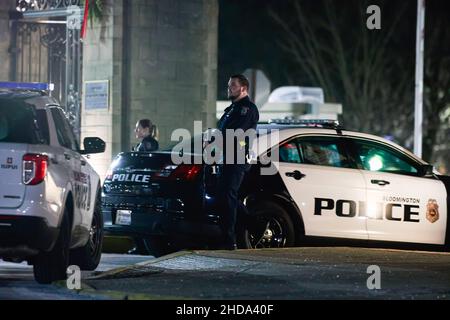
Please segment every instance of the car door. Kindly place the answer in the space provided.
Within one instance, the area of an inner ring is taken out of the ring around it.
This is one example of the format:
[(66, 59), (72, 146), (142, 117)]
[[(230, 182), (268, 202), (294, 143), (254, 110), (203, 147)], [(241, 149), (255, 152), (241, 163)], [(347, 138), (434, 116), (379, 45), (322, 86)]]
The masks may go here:
[(445, 238), (447, 218), (446, 197), (446, 190), (444, 184), (434, 176), (428, 177), (421, 176), (421, 166), (423, 165), (402, 151), (387, 144), (371, 140), (354, 138), (352, 142), (355, 153), (354, 157), (363, 171), (367, 189), (367, 227), (370, 240), (397, 241), (403, 242), (437, 244), (445, 244)]
[(74, 203), (74, 227), (75, 238), (77, 232), (80, 232), (79, 227), (81, 225), (86, 224), (85, 218), (86, 214), (86, 191), (87, 179), (86, 174), (82, 173), (81, 157), (79, 153), (79, 149), (78, 144), (75, 138), (65, 115), (61, 109), (56, 107), (51, 109), (51, 111), (55, 127), (58, 140), (62, 148), (63, 158), (62, 156), (63, 162), (68, 172), (68, 175), (71, 183)]
[(358, 216), (359, 205), (364, 202), (366, 197), (364, 177), (360, 171), (352, 167), (340, 138), (332, 136), (301, 136), (292, 139), (280, 145), (279, 150), (279, 172), (288, 191), (300, 210), (305, 228), (305, 235), (312, 236), (363, 239), (367, 240), (366, 218)]

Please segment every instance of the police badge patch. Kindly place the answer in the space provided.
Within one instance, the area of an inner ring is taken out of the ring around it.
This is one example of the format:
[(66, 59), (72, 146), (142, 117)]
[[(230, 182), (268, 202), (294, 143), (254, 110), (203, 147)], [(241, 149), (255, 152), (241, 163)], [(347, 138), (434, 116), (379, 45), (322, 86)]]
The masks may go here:
[(436, 222), (439, 218), (439, 210), (438, 212), (439, 207), (436, 200), (434, 199), (429, 199), (427, 205), (427, 209), (426, 216), (427, 220), (428, 220), (432, 223)]
[(249, 107), (242, 107), (241, 111), (241, 115), (247, 115), (248, 111), (249, 111)]

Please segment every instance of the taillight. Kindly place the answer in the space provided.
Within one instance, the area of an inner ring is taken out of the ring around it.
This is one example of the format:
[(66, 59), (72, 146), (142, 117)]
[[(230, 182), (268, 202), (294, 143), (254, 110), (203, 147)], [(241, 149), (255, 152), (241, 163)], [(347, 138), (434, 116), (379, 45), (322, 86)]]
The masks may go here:
[(200, 172), (202, 168), (202, 165), (196, 164), (190, 164), (192, 165), (184, 164), (179, 165), (169, 165), (165, 167), (160, 171), (154, 174), (154, 178), (160, 179), (165, 178), (171, 180), (176, 180), (193, 181), (197, 176)]
[(169, 177), (169, 179), (178, 180), (182, 180), (191, 181), (195, 179), (201, 170), (202, 169), (202, 165), (196, 164), (189, 165), (185, 164), (181, 164), (175, 169)]
[(40, 183), (45, 179), (47, 172), (48, 160), (48, 156), (44, 155), (36, 154), (27, 154), (23, 156), (23, 183), (26, 185), (36, 185)]

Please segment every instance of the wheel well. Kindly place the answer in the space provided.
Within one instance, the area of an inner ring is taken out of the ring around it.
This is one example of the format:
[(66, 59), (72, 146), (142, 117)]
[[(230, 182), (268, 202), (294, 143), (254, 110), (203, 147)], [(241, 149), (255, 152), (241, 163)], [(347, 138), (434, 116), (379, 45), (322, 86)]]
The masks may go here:
[(271, 201), (281, 206), (288, 214), (291, 219), (294, 226), (295, 236), (296, 237), (295, 241), (297, 245), (302, 243), (302, 241), (305, 235), (305, 231), (304, 224), (300, 211), (294, 202), (284, 195), (274, 194), (264, 194), (256, 196), (250, 196), (246, 198), (252, 201)]
[(289, 215), (294, 225), (296, 244), (300, 244), (305, 235), (305, 231), (304, 224), (301, 214), (300, 210), (298, 208), (295, 203), (294, 203), (282, 196), (274, 195), (271, 200), (283, 207)]
[(66, 200), (65, 206), (67, 209), (69, 216), (69, 220), (71, 230), (73, 226), (74, 212), (74, 205), (72, 193), (69, 193)]

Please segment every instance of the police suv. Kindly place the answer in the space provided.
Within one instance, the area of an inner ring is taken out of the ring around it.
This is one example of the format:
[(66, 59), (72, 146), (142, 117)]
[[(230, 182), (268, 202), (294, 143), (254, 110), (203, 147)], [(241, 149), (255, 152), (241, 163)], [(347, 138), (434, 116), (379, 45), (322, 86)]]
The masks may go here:
[[(344, 242), (383, 245), (399, 245), (403, 244), (448, 246), (450, 229), (448, 216), (450, 185), (450, 177), (437, 175), (431, 166), (410, 152), (390, 141), (371, 135), (343, 130), (337, 123), (328, 121), (306, 121), (297, 123), (279, 121), (258, 127), (258, 135), (252, 148), (257, 156), (240, 189), (240, 198), (245, 206), (240, 209), (237, 228), (238, 246), (242, 248), (286, 247), (324, 239), (329, 243)], [(188, 244), (190, 240), (197, 240), (201, 243), (211, 244), (222, 235), (219, 226), (221, 219), (216, 201), (218, 177), (221, 165), (188, 164), (174, 165), (173, 150), (148, 153), (122, 153), (114, 160), (103, 188), (103, 208), (106, 231), (112, 234), (130, 235), (144, 239), (151, 254), (160, 254)]]
[(49, 88), (46, 84), (8, 83), (0, 83), (0, 258), (6, 261), (15, 262), (27, 261), (34, 266), (35, 280), (40, 283), (48, 283), (66, 278), (66, 270), (69, 264), (78, 265), (81, 269), (94, 270), (100, 261), (103, 233), (103, 224), (100, 199), (100, 180), (98, 175), (87, 162), (82, 155), (104, 152), (105, 143), (100, 138), (85, 138), (84, 143), (85, 151), (80, 149), (67, 118), (57, 102), (45, 93)]

